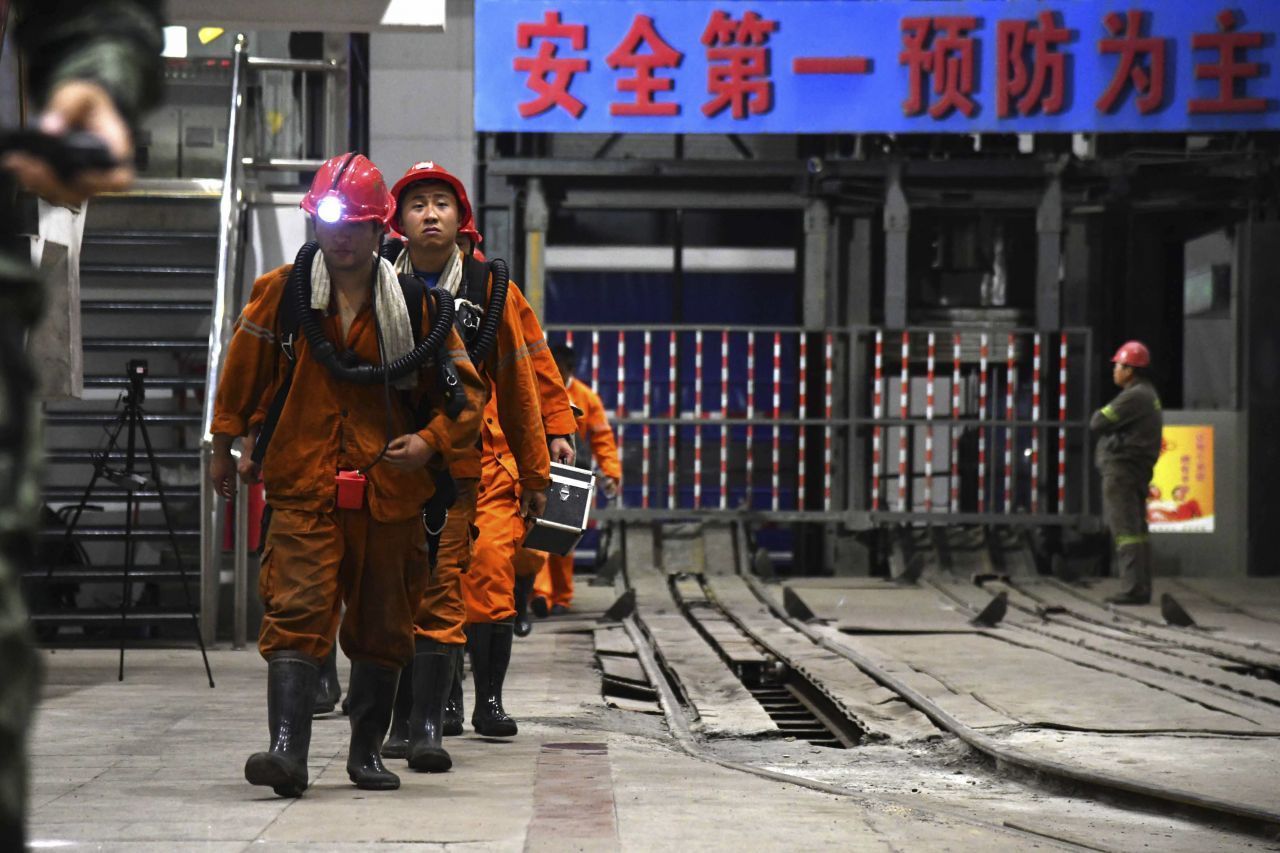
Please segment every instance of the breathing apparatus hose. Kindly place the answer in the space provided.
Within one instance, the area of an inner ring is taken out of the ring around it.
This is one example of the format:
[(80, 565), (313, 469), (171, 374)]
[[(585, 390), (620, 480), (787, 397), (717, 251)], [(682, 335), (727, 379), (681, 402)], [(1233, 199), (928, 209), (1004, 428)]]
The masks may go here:
[(492, 288), (479, 330), (469, 349), (469, 353), (474, 362), (478, 363), (484, 360), (494, 345), (505, 308), (509, 285), (509, 271), (506, 262), (499, 258), (495, 258), (488, 263), (493, 279)]
[[(493, 283), (487, 305), (483, 306), (483, 318), (475, 338), (468, 343), (468, 352), (475, 363), (481, 362), (487, 357), (495, 342), (504, 312), (509, 286), (509, 269), (504, 259), (494, 258), (488, 262), (488, 269), (492, 273)], [(394, 263), (407, 244), (397, 239), (388, 239), (380, 246), (380, 257)]]
[(310, 271), (319, 243), (312, 241), (305, 244), (298, 252), (288, 280), (289, 298), (293, 298), (301, 329), (308, 342), (311, 356), (318, 361), (337, 379), (359, 385), (372, 385), (401, 379), (419, 368), (442, 348), (453, 324), (455, 311), (453, 301), (440, 293), (435, 294), (435, 316), (429, 331), (411, 352), (384, 366), (370, 364), (341, 356), (325, 335), (319, 320), (319, 313), (310, 308)]

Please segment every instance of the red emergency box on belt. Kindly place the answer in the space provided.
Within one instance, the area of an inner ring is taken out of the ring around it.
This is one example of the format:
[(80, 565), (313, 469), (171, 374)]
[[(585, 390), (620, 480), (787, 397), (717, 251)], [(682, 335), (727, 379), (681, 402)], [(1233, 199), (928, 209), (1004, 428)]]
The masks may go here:
[(527, 532), (522, 545), (526, 548), (565, 556), (572, 553), (587, 527), (595, 492), (594, 475), (588, 470), (552, 462), (546, 508), (541, 518), (536, 519)]

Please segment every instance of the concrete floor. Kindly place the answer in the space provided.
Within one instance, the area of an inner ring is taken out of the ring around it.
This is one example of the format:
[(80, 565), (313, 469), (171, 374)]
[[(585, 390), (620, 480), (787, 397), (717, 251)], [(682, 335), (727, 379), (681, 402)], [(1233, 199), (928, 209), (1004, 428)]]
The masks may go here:
[[(586, 618), (539, 623), (532, 637), (518, 641), (505, 704), (520, 721), (521, 735), (507, 742), (468, 736), (448, 739), (455, 770), (443, 775), (414, 774), (400, 762), (388, 762), (404, 782), (399, 792), (358, 792), (345, 777), (348, 722), (338, 714), (315, 720), (311, 757), (312, 787), (301, 800), (282, 800), (243, 781), (243, 759), (265, 745), (265, 665), (255, 651), (214, 650), (210, 656), (218, 688), (209, 690), (195, 649), (129, 651), (125, 682), (116, 682), (115, 651), (48, 651), (45, 696), (33, 735), (30, 835), (34, 849), (117, 851), (611, 850), (781, 850), (964, 851), (1081, 849), (1067, 840), (1096, 849), (1275, 849), (1274, 845), (1211, 831), (1179, 820), (1146, 814), (1128, 823), (1141, 834), (1117, 834), (1116, 824), (1075, 799), (1077, 814), (1057, 840), (1040, 836), (1034, 825), (1062, 825), (1059, 799), (1012, 784), (920, 793), (885, 780), (904, 771), (885, 764), (862, 779), (855, 754), (832, 751), (812, 769), (851, 790), (845, 797), (760, 778), (688, 756), (676, 748), (659, 717), (608, 709), (603, 702)], [(730, 758), (794, 771), (784, 746), (743, 743)]]

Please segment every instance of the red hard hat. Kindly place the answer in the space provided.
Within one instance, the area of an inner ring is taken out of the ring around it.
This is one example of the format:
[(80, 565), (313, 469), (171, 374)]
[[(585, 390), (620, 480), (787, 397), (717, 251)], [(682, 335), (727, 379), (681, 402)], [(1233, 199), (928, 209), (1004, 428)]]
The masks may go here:
[(354, 151), (331, 158), (317, 171), (309, 190), (300, 203), (302, 209), (326, 222), (377, 222), (386, 225), (394, 215), (395, 201), (387, 189), (381, 172), (368, 158)]
[(392, 194), (398, 204), (403, 192), (415, 183), (426, 181), (440, 181), (449, 185), (457, 197), (460, 208), (459, 222), (463, 227), (472, 221), (472, 209), (464, 186), (458, 178), (433, 161), (422, 161), (415, 164), (397, 181), (392, 190)]
[(1112, 359), (1112, 363), (1117, 363), (1132, 367), (1145, 368), (1149, 366), (1151, 362), (1149, 350), (1145, 345), (1138, 341), (1134, 340), (1125, 343), (1119, 347)]

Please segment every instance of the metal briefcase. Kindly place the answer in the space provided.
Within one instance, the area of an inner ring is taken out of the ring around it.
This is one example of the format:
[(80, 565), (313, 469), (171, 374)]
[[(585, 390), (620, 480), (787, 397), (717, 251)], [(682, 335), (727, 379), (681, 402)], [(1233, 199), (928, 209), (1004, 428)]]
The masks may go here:
[(585, 531), (594, 499), (595, 489), (594, 477), (591, 471), (558, 463), (551, 463), (550, 486), (547, 491), (547, 505), (542, 517), (535, 520), (524, 538), (523, 547), (561, 555), (570, 555)]

